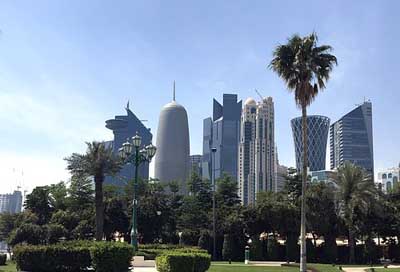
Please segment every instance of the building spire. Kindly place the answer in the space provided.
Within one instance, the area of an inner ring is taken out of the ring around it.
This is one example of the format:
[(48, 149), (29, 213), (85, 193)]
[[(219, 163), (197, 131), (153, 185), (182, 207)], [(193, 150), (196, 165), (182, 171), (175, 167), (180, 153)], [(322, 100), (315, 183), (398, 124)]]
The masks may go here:
[(175, 101), (175, 79), (173, 82), (173, 101)]
[(129, 101), (128, 99), (127, 104), (125, 109), (128, 111), (129, 109)]

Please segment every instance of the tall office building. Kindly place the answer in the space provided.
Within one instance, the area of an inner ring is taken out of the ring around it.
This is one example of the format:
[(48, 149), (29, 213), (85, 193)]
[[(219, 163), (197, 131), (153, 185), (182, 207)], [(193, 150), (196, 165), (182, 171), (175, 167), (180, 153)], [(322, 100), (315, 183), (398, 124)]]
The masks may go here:
[(4, 212), (10, 213), (12, 214), (21, 212), (22, 208), (22, 195), (21, 191), (14, 191), (13, 194), (0, 194), (0, 213), (6, 213)]
[[(214, 99), (213, 102), (213, 117), (204, 119), (203, 124), (203, 153), (202, 166), (203, 178), (210, 180), (212, 180), (212, 174), (214, 174), (215, 179), (219, 178), (225, 173), (237, 180), (238, 158), (238, 147), (240, 131), (240, 119), (242, 103), (241, 101), (237, 101), (237, 95), (233, 94), (223, 94), (223, 101), (222, 105)], [(211, 152), (213, 148), (215, 148), (215, 152)]]
[(345, 115), (330, 126), (330, 163), (331, 169), (336, 169), (342, 165), (347, 161), (351, 162), (363, 168), (373, 176), (374, 171), (373, 148), (372, 110), (372, 103), (368, 101), (360, 105), (350, 112)]
[[(114, 140), (106, 142), (106, 145), (112, 148), (114, 154), (118, 156), (118, 151), (122, 146), (123, 143), (130, 139), (137, 134), (142, 137), (142, 147), (149, 145), (152, 141), (152, 135), (149, 128), (146, 128), (143, 124), (129, 108), (129, 101), (125, 109), (128, 115), (123, 115), (115, 116), (115, 118), (106, 121), (106, 128), (112, 130), (114, 135)], [(126, 184), (126, 181), (134, 179), (134, 170), (135, 166), (132, 164), (126, 164), (116, 176), (112, 177), (108, 176), (105, 180), (106, 183), (118, 185), (122, 185)], [(149, 164), (144, 162), (139, 168), (139, 177), (143, 179), (148, 179), (149, 175)]]
[(202, 168), (201, 170), (202, 162), (202, 155), (191, 155), (190, 158), (190, 169), (189, 178), (190, 178), (192, 173), (194, 172), (200, 176), (201, 178), (202, 174)]
[[(307, 150), (308, 164), (309, 171), (314, 171), (325, 170), (326, 155), (327, 143), (329, 128), (330, 119), (328, 117), (317, 115), (311, 115), (307, 117), (307, 132), (308, 146)], [(291, 124), (294, 142), (296, 159), (296, 167), (299, 172), (302, 170), (303, 162), (303, 143), (302, 136), (303, 138), (302, 127), (302, 117), (298, 117), (291, 120)]]
[(174, 85), (174, 90), (173, 101), (165, 105), (160, 112), (156, 141), (157, 151), (155, 157), (155, 177), (161, 181), (159, 182), (167, 183), (171, 181), (175, 181), (179, 183), (181, 194), (186, 194), (186, 184), (189, 172), (190, 162), (189, 153), (190, 155), (188, 119), (187, 113), (184, 107), (175, 101), (175, 82)]
[(243, 204), (246, 205), (255, 203), (257, 193), (263, 191), (277, 191), (276, 183), (277, 179), (276, 172), (277, 171), (275, 153), (274, 120), (274, 106), (272, 98), (268, 97), (257, 103), (253, 98), (248, 98), (245, 102), (241, 117), (241, 127), (239, 149), (239, 167), (238, 171), (239, 189), (239, 195)]

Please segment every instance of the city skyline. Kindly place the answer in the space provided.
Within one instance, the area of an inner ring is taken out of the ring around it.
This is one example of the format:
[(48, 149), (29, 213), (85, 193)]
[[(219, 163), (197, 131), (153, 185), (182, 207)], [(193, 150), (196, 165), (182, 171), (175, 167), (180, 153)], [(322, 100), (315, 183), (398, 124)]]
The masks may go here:
[[(69, 176), (63, 158), (74, 152), (85, 152), (85, 140), (112, 140), (112, 132), (104, 128), (104, 121), (115, 114), (123, 113), (122, 107), (129, 98), (134, 114), (150, 121), (145, 124), (154, 134), (157, 130), (158, 116), (164, 102), (169, 100), (171, 82), (177, 79), (177, 101), (188, 109), (192, 154), (202, 154), (202, 121), (211, 111), (210, 99), (221, 97), (223, 93), (237, 93), (239, 100), (255, 95), (254, 88), (274, 99), (276, 120), (275, 135), (281, 165), (295, 166), (295, 159), (292, 136), (290, 132), (290, 120), (300, 114), (282, 82), (267, 67), (274, 47), (295, 33), (307, 34), (315, 30), (319, 35), (321, 43), (331, 44), (340, 64), (333, 72), (326, 91), (320, 94), (309, 109), (309, 113), (327, 116), (334, 122), (367, 98), (374, 103), (374, 154), (375, 172), (398, 165), (398, 156), (400, 131), (392, 128), (399, 120), (397, 110), (400, 97), (394, 75), (400, 57), (389, 53), (399, 47), (399, 39), (388, 34), (396, 29), (396, 11), (400, 7), (398, 2), (374, 3), (355, 1), (347, 4), (344, 11), (342, 2), (324, 4), (330, 11), (329, 16), (319, 16), (317, 11), (324, 5), (316, 0), (311, 7), (310, 15), (302, 21), (304, 11), (301, 3), (292, 3), (293, 8), (282, 13), (283, 5), (277, 2), (265, 3), (256, 1), (250, 6), (244, 2), (233, 3), (226, 9), (227, 3), (213, 3), (210, 10), (210, 2), (198, 3), (191, 6), (173, 1), (167, 5), (156, 1), (142, 3), (122, 2), (117, 6), (93, 2), (69, 1), (68, 5), (60, 5), (47, 1), (38, 1), (33, 4), (17, 4), (13, 1), (3, 1), (0, 10), (0, 98), (1, 144), (0, 161), (2, 165), (0, 193), (8, 193), (17, 187), (20, 179), (12, 169), (24, 169), (24, 187), (30, 190), (35, 186), (67, 180)], [(209, 14), (209, 21), (202, 20), (204, 13)]]

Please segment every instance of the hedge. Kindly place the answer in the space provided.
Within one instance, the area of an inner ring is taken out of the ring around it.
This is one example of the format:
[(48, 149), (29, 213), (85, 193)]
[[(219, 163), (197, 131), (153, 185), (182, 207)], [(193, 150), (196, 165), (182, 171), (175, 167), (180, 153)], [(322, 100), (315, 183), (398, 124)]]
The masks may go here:
[(0, 265), (5, 265), (6, 264), (7, 256), (6, 254), (0, 254)]
[(192, 253), (201, 253), (208, 254), (207, 250), (202, 249), (198, 247), (189, 247), (180, 245), (166, 244), (142, 244), (144, 245), (139, 245), (139, 249), (138, 250), (135, 254), (137, 256), (144, 256), (146, 260), (155, 260), (157, 256), (159, 256), (165, 253), (166, 252), (171, 252)]
[(75, 242), (65, 242), (52, 245), (19, 245), (14, 248), (14, 258), (19, 270), (34, 272), (76, 272), (85, 270), (89, 267), (93, 267), (98, 272), (108, 271), (115, 272), (120, 272), (127, 271), (133, 254), (132, 248), (129, 244), (114, 242), (103, 242), (81, 241)]
[(211, 257), (209, 254), (201, 253), (185, 253), (177, 251), (173, 251), (169, 252), (165, 252), (163, 255), (157, 256), (156, 260), (157, 270), (160, 272), (204, 272), (208, 270), (210, 266), (211, 261)]

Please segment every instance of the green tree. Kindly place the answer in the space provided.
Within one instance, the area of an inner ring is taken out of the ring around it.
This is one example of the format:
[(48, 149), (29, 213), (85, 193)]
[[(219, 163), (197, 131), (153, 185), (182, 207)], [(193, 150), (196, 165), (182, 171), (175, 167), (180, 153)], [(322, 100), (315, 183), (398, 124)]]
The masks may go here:
[(50, 203), (51, 207), (55, 210), (65, 210), (67, 206), (67, 195), (68, 191), (66, 185), (62, 180), (60, 183), (54, 184), (49, 185), (48, 187), (50, 198)]
[(332, 47), (328, 45), (317, 46), (317, 35), (314, 33), (304, 37), (294, 35), (288, 40), (287, 44), (277, 46), (273, 53), (273, 59), (268, 66), (281, 77), (286, 84), (288, 89), (294, 92), (295, 100), (297, 105), (302, 111), (302, 153), (303, 157), (302, 162), (302, 178), (301, 233), (301, 266), (300, 270), (306, 272), (306, 247), (305, 243), (306, 225), (306, 219), (305, 214), (306, 212), (305, 199), (308, 159), (307, 152), (308, 145), (307, 139), (307, 108), (313, 101), (319, 92), (325, 88), (325, 85), (330, 76), (334, 64), (338, 64), (335, 56), (330, 54)]
[(68, 193), (69, 197), (68, 199), (69, 203), (68, 204), (68, 208), (70, 211), (77, 212), (81, 211), (85, 209), (94, 207), (94, 198), (93, 181), (85, 175), (78, 174), (71, 177), (70, 185), (68, 189)]
[(71, 173), (73, 175), (90, 176), (94, 176), (95, 190), (96, 226), (96, 240), (102, 240), (103, 236), (104, 213), (103, 192), (103, 183), (106, 175), (114, 175), (121, 169), (121, 163), (119, 158), (114, 155), (111, 148), (106, 148), (104, 142), (93, 142), (91, 143), (87, 143), (87, 150), (85, 154), (80, 154), (74, 153), (69, 157), (65, 159), (68, 165), (67, 168)]
[(54, 210), (54, 209), (51, 205), (50, 190), (48, 186), (41, 186), (33, 189), (31, 193), (27, 195), (25, 202), (25, 208), (28, 209), (38, 216), (38, 224), (42, 225), (48, 223)]
[(355, 216), (358, 211), (367, 212), (371, 203), (373, 203), (377, 194), (377, 191), (373, 182), (370, 176), (365, 174), (364, 169), (349, 162), (345, 162), (345, 164), (339, 168), (336, 179), (337, 189), (337, 197), (339, 201), (340, 216), (341, 216), (348, 230), (349, 244), (350, 251), (349, 258), (349, 263), (354, 263), (355, 261), (356, 227), (355, 222)]
[(13, 229), (15, 228), (18, 215), (18, 214), (5, 213), (1, 213), (0, 216), (0, 241), (5, 241), (9, 236)]

